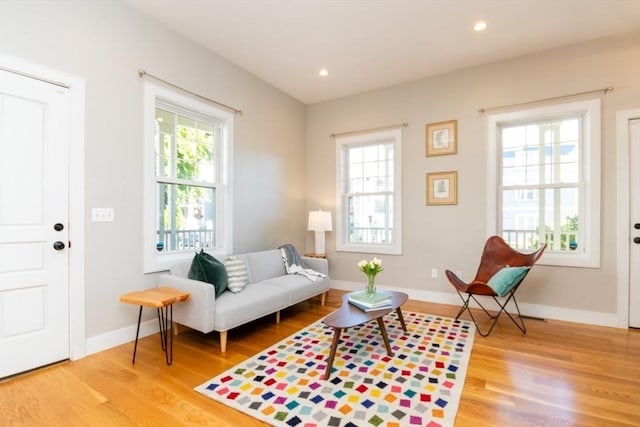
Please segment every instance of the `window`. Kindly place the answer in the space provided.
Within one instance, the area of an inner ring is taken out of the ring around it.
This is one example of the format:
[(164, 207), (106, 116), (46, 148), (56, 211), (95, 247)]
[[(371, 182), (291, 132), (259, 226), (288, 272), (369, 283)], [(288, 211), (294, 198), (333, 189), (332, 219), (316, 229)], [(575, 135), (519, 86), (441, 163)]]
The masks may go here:
[(336, 250), (359, 252), (393, 254), (401, 254), (401, 180), (400, 176), (401, 154), (401, 129), (386, 130), (336, 138), (338, 182), (337, 239)]
[(233, 118), (232, 114), (175, 93), (145, 81), (145, 181), (144, 240), (145, 272), (166, 270), (178, 261), (191, 258), (194, 252), (203, 249), (213, 253), (231, 253), (231, 188), (229, 180), (231, 137)]
[(489, 116), (489, 181), (490, 194), (489, 217), (489, 233), (501, 235), (514, 248), (525, 250), (535, 249), (543, 243), (548, 245), (541, 264), (592, 267), (599, 267), (600, 205), (600, 100), (589, 100)]

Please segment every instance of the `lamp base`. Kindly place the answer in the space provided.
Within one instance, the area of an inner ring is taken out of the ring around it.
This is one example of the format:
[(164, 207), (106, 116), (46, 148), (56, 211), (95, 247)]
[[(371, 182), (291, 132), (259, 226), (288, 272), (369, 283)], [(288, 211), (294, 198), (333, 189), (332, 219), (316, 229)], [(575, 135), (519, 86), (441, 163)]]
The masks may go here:
[(315, 244), (314, 251), (316, 255), (325, 255), (325, 232), (323, 231), (315, 231)]

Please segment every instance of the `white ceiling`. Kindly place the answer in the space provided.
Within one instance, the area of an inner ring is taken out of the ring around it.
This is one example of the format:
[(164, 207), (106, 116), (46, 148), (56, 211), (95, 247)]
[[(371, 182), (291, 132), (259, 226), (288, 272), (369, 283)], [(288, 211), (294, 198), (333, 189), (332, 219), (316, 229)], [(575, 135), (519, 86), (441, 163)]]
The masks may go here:
[[(306, 104), (310, 104), (490, 62), (590, 40), (638, 31), (640, 43), (640, 0), (195, 0), (124, 0), (136, 8), (191, 40), (195, 41)], [(475, 33), (471, 27), (479, 19), (485, 20), (489, 27), (483, 32)], [(324, 67), (329, 71), (328, 77), (320, 78), (317, 72)]]

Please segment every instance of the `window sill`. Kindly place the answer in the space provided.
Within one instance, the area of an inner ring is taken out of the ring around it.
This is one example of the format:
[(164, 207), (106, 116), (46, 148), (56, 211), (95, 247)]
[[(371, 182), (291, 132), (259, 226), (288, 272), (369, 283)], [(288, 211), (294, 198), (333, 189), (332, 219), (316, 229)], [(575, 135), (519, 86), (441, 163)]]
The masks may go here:
[(539, 265), (582, 268), (600, 268), (600, 263), (599, 256), (595, 256), (595, 254), (580, 253), (563, 253), (545, 252), (537, 263)]
[[(167, 253), (157, 252), (153, 254), (148, 254), (145, 260), (144, 273), (146, 274), (162, 272), (168, 271), (177, 264), (178, 264), (192, 260), (196, 252), (201, 250), (195, 250)], [(214, 249), (204, 251), (218, 258), (221, 256), (223, 257), (228, 253), (221, 249), (216, 250)]]
[(341, 252), (352, 252), (365, 253), (378, 254), (397, 255), (401, 255), (402, 251), (399, 246), (383, 245), (376, 245), (354, 244), (340, 244), (336, 246), (336, 251)]

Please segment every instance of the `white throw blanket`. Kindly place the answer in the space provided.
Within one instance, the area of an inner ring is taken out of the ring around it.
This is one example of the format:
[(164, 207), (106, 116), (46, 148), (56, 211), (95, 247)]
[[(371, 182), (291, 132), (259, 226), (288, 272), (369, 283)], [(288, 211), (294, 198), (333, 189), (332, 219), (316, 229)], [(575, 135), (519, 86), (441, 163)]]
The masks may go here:
[(301, 275), (313, 282), (328, 277), (322, 273), (316, 271), (308, 268), (304, 268), (301, 266), (296, 264), (290, 263), (287, 257), (287, 254), (284, 248), (280, 248), (287, 275), (288, 274), (296, 274)]

